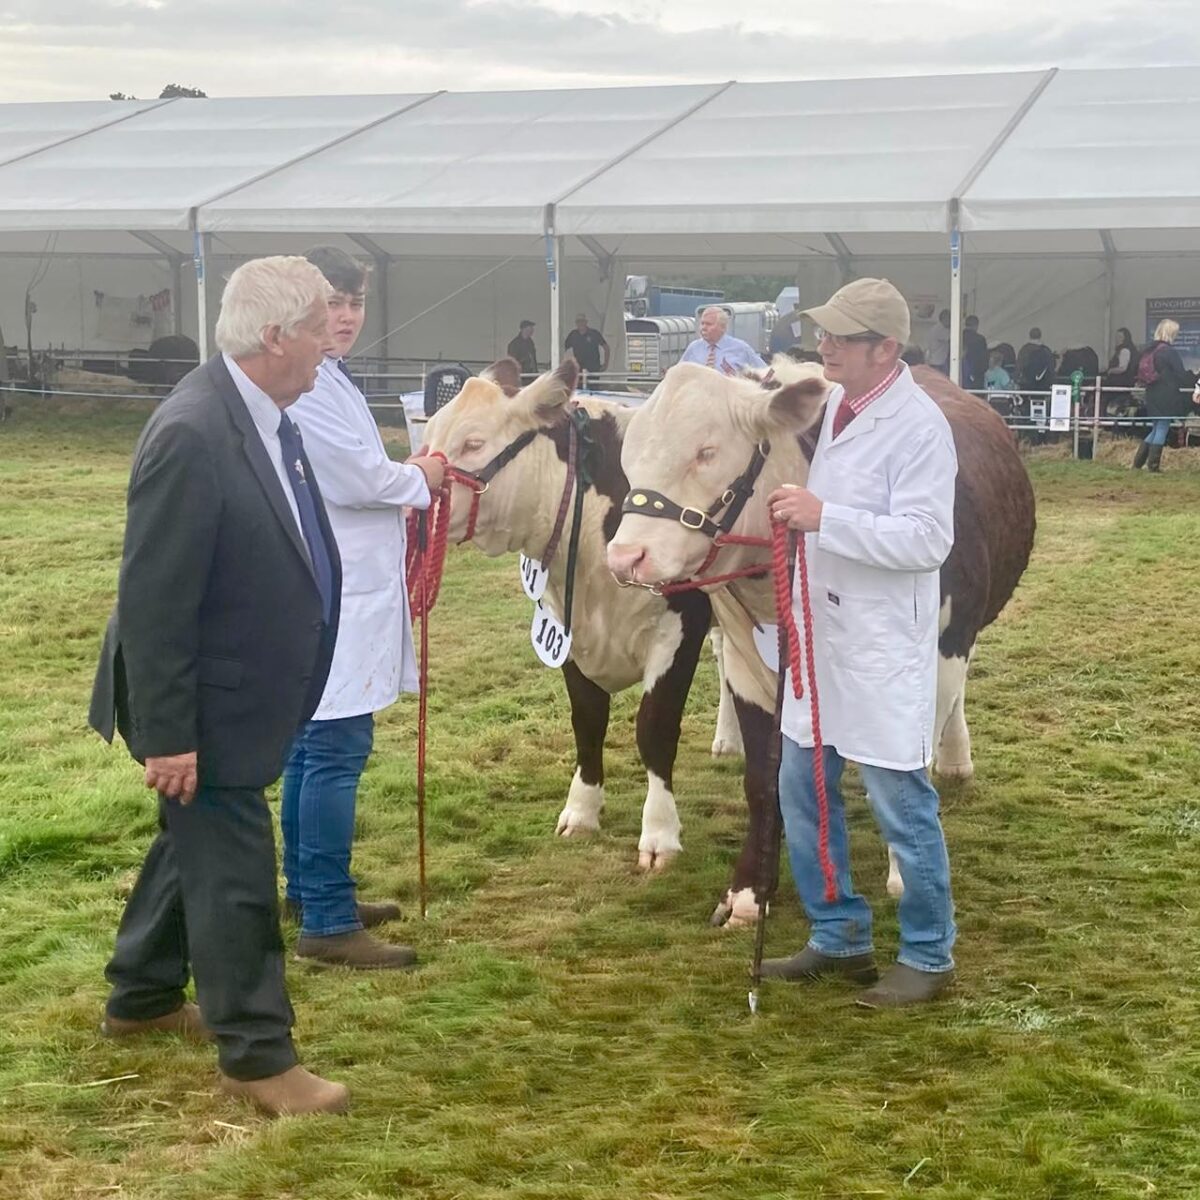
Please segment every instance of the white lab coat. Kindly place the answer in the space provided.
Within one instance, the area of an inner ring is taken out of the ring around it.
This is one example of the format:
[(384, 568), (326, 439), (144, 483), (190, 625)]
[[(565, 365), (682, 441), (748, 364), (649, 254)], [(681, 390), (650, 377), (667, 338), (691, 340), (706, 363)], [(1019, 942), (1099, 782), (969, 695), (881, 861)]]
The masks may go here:
[[(839, 386), (830, 390), (825, 420), (809, 472), (808, 487), (824, 503), (819, 531), (806, 536), (822, 738), (847, 759), (897, 770), (912, 770), (928, 765), (932, 757), (937, 685), (940, 592), (939, 569), (953, 545), (953, 515), (957, 458), (947, 419), (904, 367), (896, 382), (848, 425), (836, 442), (831, 442), (832, 424), (844, 390)], [(787, 687), (782, 722), (783, 732), (802, 746), (814, 745), (806, 678), (804, 697), (798, 701)], [(797, 580), (794, 609), (803, 642), (803, 616)]]
[(394, 702), (401, 691), (417, 691), (418, 681), (404, 568), (406, 544), (404, 507), (427, 508), (431, 498), (421, 469), (391, 460), (362, 393), (339, 371), (335, 360), (327, 359), (320, 366), (315, 387), (287, 410), (300, 430), (304, 447), (322, 493), (342, 563), (342, 590), (340, 623), (329, 677), (314, 720), (331, 720), (379, 711)]

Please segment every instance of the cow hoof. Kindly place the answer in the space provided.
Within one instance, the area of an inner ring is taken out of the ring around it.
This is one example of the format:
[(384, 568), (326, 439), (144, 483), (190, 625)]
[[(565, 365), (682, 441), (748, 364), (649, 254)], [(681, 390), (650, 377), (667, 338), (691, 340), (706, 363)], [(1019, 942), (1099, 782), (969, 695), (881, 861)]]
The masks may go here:
[(741, 756), (744, 752), (742, 744), (738, 742), (718, 736), (713, 740), (711, 753), (714, 758), (725, 757), (734, 757)]
[(887, 894), (893, 899), (898, 900), (903, 896), (904, 890), (904, 885), (902, 879), (897, 875), (893, 876), (889, 875), (886, 885)]
[(710, 926), (715, 927), (721, 927), (725, 925), (729, 919), (732, 911), (731, 906), (724, 901), (720, 901), (710, 916), (709, 921)]
[(639, 850), (638, 868), (643, 871), (662, 871), (669, 867), (679, 851), (665, 850)]
[(941, 779), (946, 780), (967, 781), (973, 778), (974, 772), (973, 762), (954, 764), (936, 764), (934, 769), (937, 776)]
[(723, 908), (728, 914), (723, 924), (725, 928), (739, 928), (752, 927), (757, 924), (759, 913), (759, 905), (752, 888), (745, 888), (735, 892), (729, 892), (719, 908)]
[(564, 810), (558, 820), (555, 833), (564, 838), (584, 838), (589, 837), (599, 832), (599, 821), (595, 818)]

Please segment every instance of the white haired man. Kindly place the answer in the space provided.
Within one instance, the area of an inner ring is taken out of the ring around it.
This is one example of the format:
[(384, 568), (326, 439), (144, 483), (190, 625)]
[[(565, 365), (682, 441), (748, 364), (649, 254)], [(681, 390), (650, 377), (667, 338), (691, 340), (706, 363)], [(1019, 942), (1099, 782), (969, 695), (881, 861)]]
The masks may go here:
[[(339, 556), (315, 477), (286, 409), (312, 386), (330, 343), (327, 283), (318, 269), (298, 256), (246, 262), (228, 280), (215, 333), (221, 353), (186, 376), (148, 421), (134, 453), (116, 609), (109, 623), (92, 699), (90, 724), (111, 741), (115, 723), (159, 798), (159, 829), (124, 912), (106, 975), (112, 986), (102, 1031), (113, 1037), (156, 1031), (216, 1042), (224, 1089), (273, 1114), (345, 1111), (348, 1090), (300, 1068), (290, 1034), (294, 1017), (285, 986), (272, 824), (263, 789), (279, 777), (290, 744), (321, 698), (336, 639), (341, 588)], [(184, 1002), (189, 970), (195, 976), (198, 1007)]]
[(709, 307), (702, 312), (699, 319), (700, 337), (689, 344), (681, 357), (680, 362), (695, 363), (720, 370), (726, 374), (735, 374), (747, 367), (766, 368), (766, 363), (749, 344), (728, 334), (729, 314), (721, 307)]

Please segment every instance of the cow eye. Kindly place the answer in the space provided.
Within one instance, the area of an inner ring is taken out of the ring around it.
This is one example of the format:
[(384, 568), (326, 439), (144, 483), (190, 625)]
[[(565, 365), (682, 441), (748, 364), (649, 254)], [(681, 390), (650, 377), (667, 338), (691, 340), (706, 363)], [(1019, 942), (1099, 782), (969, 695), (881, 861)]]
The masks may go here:
[(484, 442), (483, 438), (468, 438), (463, 445), (463, 454), (470, 454), (483, 450)]
[(699, 451), (696, 457), (699, 464), (707, 464), (714, 460), (717, 454), (717, 448), (713, 446), (706, 446)]

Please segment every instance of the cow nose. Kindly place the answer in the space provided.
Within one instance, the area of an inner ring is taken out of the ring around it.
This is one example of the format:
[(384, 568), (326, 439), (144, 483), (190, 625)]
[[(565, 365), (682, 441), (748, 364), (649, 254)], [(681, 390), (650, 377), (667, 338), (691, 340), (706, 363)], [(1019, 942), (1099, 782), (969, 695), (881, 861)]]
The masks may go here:
[(637, 568), (645, 560), (646, 552), (644, 546), (611, 543), (608, 548), (607, 557), (609, 570), (620, 579), (628, 581), (634, 579)]

